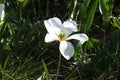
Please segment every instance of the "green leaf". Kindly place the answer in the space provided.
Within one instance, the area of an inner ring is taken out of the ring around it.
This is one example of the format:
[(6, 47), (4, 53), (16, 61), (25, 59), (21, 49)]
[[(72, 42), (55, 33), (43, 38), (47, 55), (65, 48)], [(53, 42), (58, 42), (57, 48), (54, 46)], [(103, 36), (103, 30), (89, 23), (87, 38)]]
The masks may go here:
[(79, 78), (75, 77), (73, 77), (68, 80), (77, 80)]
[(84, 17), (87, 15), (84, 14), (87, 14), (87, 10), (89, 6), (91, 0), (83, 0), (83, 2), (80, 14), (80, 19), (83, 19), (84, 21)]
[(95, 48), (96, 46), (99, 42), (99, 40), (98, 39), (90, 38), (88, 42), (87, 41), (87, 46), (90, 48)]
[(112, 13), (114, 0), (99, 0), (99, 8), (101, 15), (102, 13), (103, 22), (106, 23), (110, 21), (110, 16)]
[(30, 0), (24, 0), (22, 7), (23, 6), (24, 7), (28, 4)]
[(113, 19), (113, 24), (111, 24), (115, 27), (119, 28), (120, 30), (120, 20), (116, 18)]
[(1, 26), (0, 24), (0, 35), (1, 35), (3, 28), (2, 24)]
[(44, 73), (38, 78), (36, 79), (38, 80), (44, 80)]
[(13, 36), (15, 33), (13, 26), (9, 23), (8, 24), (8, 29), (11, 36)]
[(9, 56), (7, 56), (6, 60), (5, 58), (4, 67), (4, 71), (6, 68), (9, 60)]
[(45, 76), (47, 80), (50, 80), (50, 78), (48, 70), (46, 65), (43, 59), (42, 62), (45, 73)]
[(119, 43), (120, 45), (120, 30), (115, 30), (112, 35), (112, 39), (113, 47), (116, 47)]
[(11, 50), (11, 49), (9, 45), (9, 43), (6, 43), (4, 47), (5, 50)]
[(74, 3), (74, 5), (73, 10), (71, 14), (71, 18), (73, 19), (73, 16), (75, 12), (75, 9), (77, 5), (77, 0), (75, 0)]
[(89, 14), (88, 12), (85, 23), (84, 30), (85, 33), (88, 32), (88, 31), (91, 27), (94, 17), (96, 10), (98, 2), (98, 0), (95, 0), (91, 2), (90, 9), (88, 9)]

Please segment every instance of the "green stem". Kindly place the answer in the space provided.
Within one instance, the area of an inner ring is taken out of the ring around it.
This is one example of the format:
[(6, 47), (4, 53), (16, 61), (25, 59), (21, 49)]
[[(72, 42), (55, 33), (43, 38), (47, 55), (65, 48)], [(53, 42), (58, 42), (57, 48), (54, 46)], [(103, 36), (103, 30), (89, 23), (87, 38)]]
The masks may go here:
[(80, 44), (81, 54), (83, 54), (82, 44), (81, 46)]
[(22, 19), (22, 3), (20, 3), (20, 12), (19, 15), (21, 21)]
[(59, 58), (58, 65), (57, 72), (55, 80), (59, 80), (57, 79), (59, 74), (61, 61), (61, 54), (59, 52)]

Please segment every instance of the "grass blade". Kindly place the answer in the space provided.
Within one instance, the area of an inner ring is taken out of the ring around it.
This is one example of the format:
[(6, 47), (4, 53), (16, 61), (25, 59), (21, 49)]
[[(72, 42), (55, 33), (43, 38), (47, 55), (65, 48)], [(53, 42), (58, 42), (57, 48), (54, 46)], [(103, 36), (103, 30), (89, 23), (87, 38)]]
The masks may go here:
[(110, 18), (109, 18), (112, 12), (114, 0), (99, 0), (99, 8), (100, 12), (102, 15), (103, 20), (105, 23), (110, 21)]
[(43, 59), (42, 62), (45, 73), (46, 80), (50, 80), (50, 78), (48, 70), (46, 65)]
[(84, 31), (86, 33), (87, 33), (91, 26), (94, 18), (95, 13), (97, 6), (99, 0), (94, 0), (91, 4), (90, 9), (88, 9), (89, 12), (85, 22)]

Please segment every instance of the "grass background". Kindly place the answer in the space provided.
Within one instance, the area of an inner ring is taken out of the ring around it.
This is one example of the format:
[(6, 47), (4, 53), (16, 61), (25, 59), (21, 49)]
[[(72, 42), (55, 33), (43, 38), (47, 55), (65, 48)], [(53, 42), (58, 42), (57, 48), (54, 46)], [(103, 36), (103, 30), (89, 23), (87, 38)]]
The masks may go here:
[[(72, 41), (73, 45), (74, 43), (75, 51), (74, 56), (68, 61), (66, 60), (62, 57), (60, 68), (60, 73), (58, 77), (58, 80), (118, 80), (120, 75), (119, 76), (120, 68), (120, 4), (119, 6), (120, 2), (119, 0), (43, 0), (25, 0), (22, 2), (17, 1), (19, 0), (10, 1), (12, 0), (0, 0), (0, 2), (5, 4), (5, 13), (4, 24), (0, 25), (0, 80), (37, 80), (38, 78), (42, 80), (47, 80), (46, 76), (46, 72), (43, 68), (43, 63), (45, 62), (44, 66), (47, 65), (48, 70), (51, 80), (54, 80), (56, 74), (58, 62), (59, 48), (58, 50), (59, 43), (57, 42), (48, 43), (48, 44), (44, 42), (44, 38), (47, 32), (44, 25), (43, 21), (45, 20), (56, 16), (57, 17), (64, 21), (71, 18), (77, 22), (78, 26), (78, 33), (82, 33), (82, 32), (86, 33), (89, 37), (89, 41), (84, 44), (85, 45), (80, 46), (77, 41)], [(44, 60), (43, 62), (41, 61)]]

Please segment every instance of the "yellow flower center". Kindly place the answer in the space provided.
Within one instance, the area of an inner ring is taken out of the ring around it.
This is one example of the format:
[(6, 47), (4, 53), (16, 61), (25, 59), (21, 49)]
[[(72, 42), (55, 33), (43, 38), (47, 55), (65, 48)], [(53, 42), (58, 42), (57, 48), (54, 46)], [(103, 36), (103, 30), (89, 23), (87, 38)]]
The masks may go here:
[(64, 33), (62, 32), (60, 32), (60, 34), (58, 36), (59, 41), (66, 41), (67, 38), (66, 38)]

